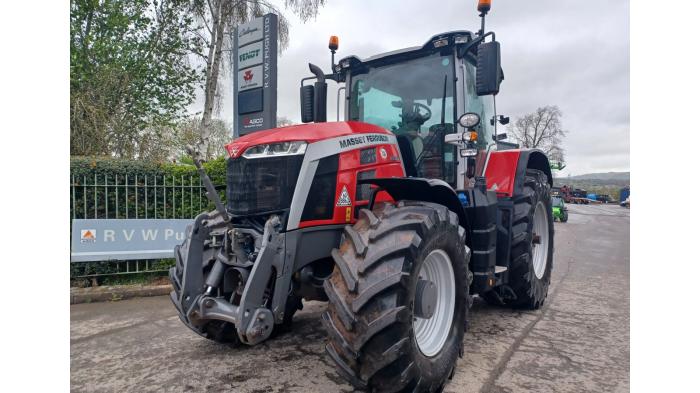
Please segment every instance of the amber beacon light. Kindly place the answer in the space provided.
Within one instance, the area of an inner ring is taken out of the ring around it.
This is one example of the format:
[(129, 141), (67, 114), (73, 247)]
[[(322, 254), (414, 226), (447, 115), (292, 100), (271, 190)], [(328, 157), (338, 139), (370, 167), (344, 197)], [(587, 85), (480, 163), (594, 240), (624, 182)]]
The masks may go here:
[(329, 46), (328, 46), (331, 51), (335, 51), (338, 49), (339, 45), (339, 38), (336, 36), (331, 36), (329, 40)]
[(478, 11), (482, 13), (485, 13), (489, 11), (491, 7), (491, 0), (479, 0), (478, 3)]

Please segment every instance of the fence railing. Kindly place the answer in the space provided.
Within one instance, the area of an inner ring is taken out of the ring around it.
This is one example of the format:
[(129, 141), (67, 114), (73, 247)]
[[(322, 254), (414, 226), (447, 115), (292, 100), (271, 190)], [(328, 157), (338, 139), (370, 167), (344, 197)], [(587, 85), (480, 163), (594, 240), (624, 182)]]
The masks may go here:
[[(198, 214), (211, 208), (205, 194), (206, 190), (198, 176), (191, 176), (118, 174), (96, 174), (92, 176), (71, 176), (71, 200), (70, 213), (72, 219), (159, 219), (194, 218)], [(71, 264), (71, 279), (80, 279), (104, 276), (114, 276), (138, 273), (154, 273), (166, 271), (172, 262), (159, 260), (131, 261), (76, 262)]]
[(205, 195), (205, 190), (198, 176), (191, 176), (112, 174), (98, 175), (92, 176), (71, 176), (71, 218), (91, 218), (95, 219), (104, 218), (122, 219), (145, 218), (194, 218), (197, 214), (208, 209), (208, 201)]

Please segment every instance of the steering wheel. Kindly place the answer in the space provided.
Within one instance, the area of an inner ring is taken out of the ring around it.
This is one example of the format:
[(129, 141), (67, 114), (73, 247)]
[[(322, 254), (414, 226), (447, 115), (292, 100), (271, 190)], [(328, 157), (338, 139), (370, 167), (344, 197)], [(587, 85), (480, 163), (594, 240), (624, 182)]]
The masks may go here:
[[(415, 116), (415, 120), (420, 121), (421, 125), (422, 124), (432, 117), (432, 112), (430, 108), (426, 105), (418, 102), (414, 102), (412, 109), (412, 115)], [(421, 109), (423, 109), (425, 113), (421, 113)]]

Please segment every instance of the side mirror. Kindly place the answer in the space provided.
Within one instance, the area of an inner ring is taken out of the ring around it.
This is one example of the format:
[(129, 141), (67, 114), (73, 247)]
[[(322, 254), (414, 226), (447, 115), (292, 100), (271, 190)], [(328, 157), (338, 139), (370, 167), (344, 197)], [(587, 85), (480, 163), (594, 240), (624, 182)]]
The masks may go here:
[(309, 64), (310, 71), (315, 75), (317, 80), (313, 86), (309, 85), (302, 85), (300, 89), (301, 119), (304, 124), (312, 121), (317, 122), (326, 122), (327, 118), (327, 85), (323, 71), (317, 65)]
[(496, 41), (489, 42), (478, 45), (477, 57), (476, 78), (476, 91), (478, 96), (491, 95), (495, 95), (499, 93), (500, 84), (503, 79), (501, 70), (500, 53), (500, 43)]

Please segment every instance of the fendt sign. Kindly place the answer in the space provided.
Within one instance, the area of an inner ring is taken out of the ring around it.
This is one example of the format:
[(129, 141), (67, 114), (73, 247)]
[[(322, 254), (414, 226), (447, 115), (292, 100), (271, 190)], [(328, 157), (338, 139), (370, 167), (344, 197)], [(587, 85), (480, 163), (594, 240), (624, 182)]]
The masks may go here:
[(234, 29), (234, 50), (232, 58), (234, 73), (234, 138), (253, 132), (276, 127), (277, 75), (277, 57), (278, 17), (274, 14), (266, 14)]
[(238, 65), (240, 69), (244, 69), (252, 66), (258, 64), (262, 63), (262, 57), (263, 52), (262, 45), (262, 41), (261, 41), (245, 47), (238, 52)]

